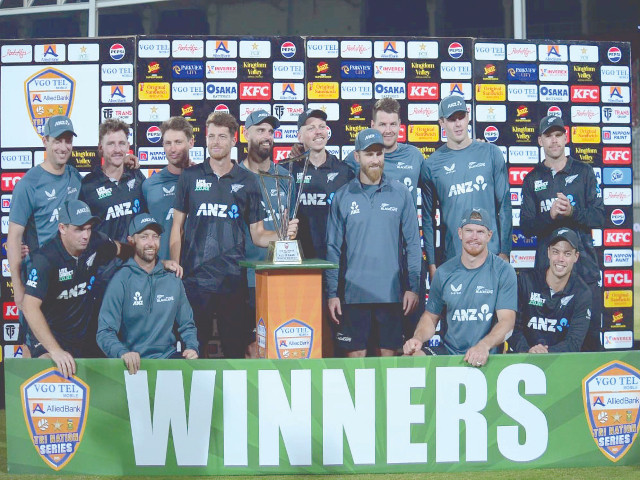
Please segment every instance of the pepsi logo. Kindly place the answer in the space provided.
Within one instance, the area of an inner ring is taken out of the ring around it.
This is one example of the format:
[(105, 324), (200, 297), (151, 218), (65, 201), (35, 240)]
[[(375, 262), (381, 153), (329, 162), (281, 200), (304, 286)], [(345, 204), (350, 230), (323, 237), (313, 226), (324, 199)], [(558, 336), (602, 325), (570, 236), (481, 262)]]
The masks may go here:
[(499, 130), (494, 126), (489, 126), (485, 128), (484, 133), (484, 137), (486, 141), (493, 143), (499, 138)]
[(456, 42), (454, 42), (450, 44), (448, 48), (448, 52), (451, 58), (456, 59), (462, 57), (463, 53), (463, 47), (460, 43)]
[(618, 208), (612, 211), (610, 217), (613, 224), (618, 226), (623, 224), (625, 221), (626, 217), (624, 211)]
[(114, 43), (110, 48), (110, 55), (113, 60), (120, 60), (125, 56), (125, 52), (126, 52), (125, 48), (123, 45), (119, 43)]
[(621, 50), (617, 47), (612, 47), (608, 49), (607, 56), (608, 58), (611, 62), (616, 63), (620, 61), (622, 57), (622, 55)]
[(147, 139), (149, 142), (153, 143), (157, 143), (161, 140), (162, 136), (161, 129), (157, 126), (152, 126), (150, 127), (149, 127), (146, 133)]
[(230, 112), (229, 108), (227, 105), (223, 104), (218, 104), (214, 109), (215, 112), (228, 113)]
[(548, 108), (547, 115), (551, 116), (562, 117), (562, 112), (559, 106), (552, 106)]
[(296, 47), (295, 44), (289, 41), (285, 41), (281, 46), (281, 53), (284, 58), (291, 58), (295, 55), (296, 51)]

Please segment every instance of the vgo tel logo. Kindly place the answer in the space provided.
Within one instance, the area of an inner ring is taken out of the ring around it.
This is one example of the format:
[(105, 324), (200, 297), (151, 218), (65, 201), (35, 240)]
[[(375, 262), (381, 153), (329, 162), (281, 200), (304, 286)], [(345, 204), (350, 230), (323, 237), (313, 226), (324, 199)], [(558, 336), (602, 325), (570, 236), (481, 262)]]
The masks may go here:
[(152, 143), (157, 143), (161, 140), (162, 134), (160, 128), (157, 126), (152, 126), (147, 129), (146, 136), (148, 141)]
[(626, 220), (626, 216), (623, 210), (618, 208), (615, 208), (611, 213), (610, 217), (611, 221), (614, 225), (618, 226), (622, 225), (625, 221)]
[(289, 59), (295, 56), (296, 51), (296, 47), (294, 43), (290, 41), (285, 41), (281, 46), (281, 55), (285, 58)]
[(604, 147), (602, 156), (604, 164), (625, 165), (631, 164), (632, 159), (631, 156), (631, 148), (627, 147)]
[(121, 60), (125, 55), (126, 51), (124, 46), (123, 45), (119, 43), (115, 43), (110, 47), (110, 51), (109, 52), (112, 59), (118, 61), (116, 60)]
[(620, 287), (631, 287), (633, 283), (633, 270), (605, 270), (603, 273), (603, 283), (605, 288)]
[(240, 83), (240, 100), (271, 100), (271, 83)]
[(448, 50), (449, 56), (454, 59), (458, 59), (462, 57), (463, 53), (464, 50), (462, 45), (458, 42), (454, 42), (449, 45)]
[(525, 177), (534, 167), (513, 167), (509, 169), (509, 181), (511, 185), (522, 185)]
[(604, 246), (631, 246), (633, 242), (633, 235), (631, 229), (604, 229)]
[(622, 56), (621, 50), (617, 47), (610, 47), (607, 53), (607, 56), (610, 61), (614, 63), (618, 63), (621, 60)]
[(571, 88), (571, 102), (588, 103), (598, 103), (600, 100), (600, 90), (598, 86), (577, 86), (573, 85)]

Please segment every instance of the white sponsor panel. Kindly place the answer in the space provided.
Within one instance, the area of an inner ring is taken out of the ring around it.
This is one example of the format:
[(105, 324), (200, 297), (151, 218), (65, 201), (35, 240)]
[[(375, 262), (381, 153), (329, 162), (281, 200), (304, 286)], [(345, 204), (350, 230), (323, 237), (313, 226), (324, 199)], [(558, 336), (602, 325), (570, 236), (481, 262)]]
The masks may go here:
[(596, 106), (591, 106), (575, 105), (571, 107), (571, 121), (574, 123), (586, 123), (590, 124), (595, 123), (600, 123), (600, 107)]
[(593, 244), (594, 247), (601, 247), (602, 245), (603, 236), (602, 229), (592, 229), (591, 234), (592, 234)]
[(7, 259), (2, 259), (2, 276), (5, 277), (11, 277), (11, 274), (9, 264)]
[(539, 92), (539, 100), (542, 102), (569, 102), (569, 87), (566, 85), (555, 85), (541, 85)]
[(520, 187), (510, 187), (510, 197), (512, 206), (521, 206), (522, 204), (522, 188)]
[(164, 150), (164, 148), (160, 147), (142, 147), (138, 149), (138, 156), (141, 166), (148, 165), (166, 165), (168, 164)]
[(298, 130), (297, 125), (282, 125), (274, 131), (274, 143), (293, 143), (297, 142), (297, 136)]
[(172, 100), (200, 100), (204, 99), (204, 82), (172, 82)]
[(51, 63), (64, 62), (66, 59), (66, 48), (65, 44), (39, 44), (34, 46), (34, 61), (41, 63)]
[(373, 86), (371, 82), (342, 82), (340, 86), (341, 88), (341, 99), (371, 99), (373, 96)]
[[(44, 162), (44, 151), (35, 151), (34, 154), (34, 166), (41, 164)], [(85, 172), (80, 172), (83, 177)]]
[(520, 225), (520, 209), (512, 209), (512, 225), (515, 227), (519, 227)]
[(192, 162), (197, 163), (202, 163), (205, 159), (205, 148), (203, 147), (194, 147), (189, 150), (189, 158)]
[[(101, 88), (101, 102), (113, 104), (122, 103), (133, 103), (133, 85), (103, 85)], [(75, 128), (75, 121), (74, 126)]]
[(627, 67), (616, 65), (602, 65), (600, 68), (600, 81), (603, 83), (629, 83), (629, 67)]
[(259, 104), (240, 104), (239, 111), (239, 118), (241, 122), (245, 122), (249, 115), (255, 111), (260, 110), (265, 110), (271, 116), (271, 104)]
[(604, 349), (629, 349), (633, 348), (633, 331), (605, 331), (604, 334)]
[(538, 85), (516, 84), (507, 84), (507, 99), (510, 101), (521, 101), (530, 102), (538, 100)]
[(512, 250), (510, 257), (510, 263), (516, 268), (532, 268), (534, 267), (536, 251), (534, 250), (520, 250), (514, 251)]
[[(56, 65), (55, 69), (68, 78), (64, 80), (43, 79), (37, 83), (31, 83), (32, 87), (30, 91), (33, 95), (38, 94), (43, 101), (41, 107), (35, 104), (34, 108), (42, 108), (48, 105), (58, 105), (69, 101), (70, 86), (73, 81), (73, 108), (70, 115), (77, 136), (74, 140), (74, 145), (95, 145), (99, 121), (99, 104), (96, 100), (99, 95), (99, 68), (98, 64), (88, 65), (73, 64), (75, 65)], [(25, 100), (24, 87), (26, 81), (44, 71), (53, 68), (46, 65), (3, 65), (0, 70), (3, 85), (20, 85), (20, 89), (12, 88), (0, 88), (0, 116), (3, 120), (0, 125), (1, 148), (42, 148), (42, 138), (35, 129)], [(65, 97), (61, 102), (57, 95)], [(131, 90), (131, 99), (133, 99), (133, 90)]]
[(509, 146), (508, 149), (508, 159), (510, 164), (535, 164), (539, 163), (539, 148), (534, 146)]
[(8, 169), (27, 169), (32, 167), (32, 155), (31, 151), (4, 151), (0, 154), (1, 158), (1, 162), (0, 165), (3, 170)]
[(33, 58), (33, 47), (30, 45), (3, 45), (0, 50), (0, 61), (3, 63), (30, 63)]
[(207, 58), (218, 58), (222, 59), (231, 58), (236, 58), (238, 53), (237, 40), (207, 40), (205, 46), (205, 52)]
[(506, 51), (507, 53), (507, 60), (528, 61), (532, 62), (537, 60), (537, 55), (536, 46), (532, 44), (527, 44), (511, 43), (507, 45)]
[(626, 205), (632, 205), (632, 188), (603, 188), (603, 201), (604, 205), (611, 205), (615, 206)]
[(475, 60), (504, 60), (506, 55), (506, 51), (504, 43), (479, 43), (481, 42), (475, 44)]
[(557, 82), (568, 81), (568, 66), (565, 64), (539, 64), (539, 80), (542, 82)]
[(630, 127), (603, 127), (601, 132), (602, 134), (602, 142), (605, 144), (631, 144), (631, 131)]
[(161, 122), (170, 118), (170, 104), (138, 104), (138, 121), (143, 122)]
[(307, 57), (312, 58), (338, 58), (340, 51), (339, 44), (337, 40), (308, 40), (306, 44), (307, 48)]
[(626, 86), (601, 86), (601, 101), (604, 103), (630, 103), (630, 87)]
[(571, 62), (582, 63), (596, 63), (599, 61), (599, 57), (598, 46), (594, 45), (569, 45), (569, 59)]
[(494, 104), (477, 104), (476, 107), (475, 117), (477, 121), (482, 122), (506, 122), (507, 110), (506, 105)]
[(4, 235), (8, 234), (9, 224), (9, 216), (2, 216), (0, 220), (0, 233), (4, 234)]
[(78, 44), (69, 44), (67, 48), (68, 57), (68, 61), (73, 62), (98, 61), (100, 56), (100, 48), (99, 44), (95, 43), (90, 43), (84, 44), (80, 43)]
[(133, 107), (129, 106), (115, 106), (111, 107), (101, 107), (101, 117), (102, 121), (112, 118), (118, 118), (130, 125), (132, 125), (134, 120), (133, 115)]
[(327, 115), (327, 121), (336, 121), (340, 119), (339, 110), (339, 103), (308, 103), (308, 108), (316, 109), (324, 111)]
[(371, 58), (373, 51), (373, 46), (371, 41), (365, 40), (342, 40), (340, 43), (340, 54), (342, 58)]
[(410, 121), (438, 121), (438, 104), (434, 103), (410, 103), (407, 107), (407, 119)]
[(207, 100), (236, 100), (238, 97), (238, 87), (237, 83), (231, 82), (207, 82), (206, 87), (206, 91), (205, 95)]
[(349, 154), (355, 150), (355, 147), (352, 145), (348, 145), (346, 146), (342, 146), (341, 151), (342, 154), (341, 157), (343, 160), (346, 159)]
[(602, 106), (602, 122), (607, 124), (612, 123), (612, 124), (629, 123), (631, 122), (631, 111), (630, 107), (626, 106)]
[(375, 61), (374, 64), (374, 77), (380, 79), (404, 79), (406, 74), (405, 69), (405, 62), (381, 61)]
[(538, 45), (538, 57), (541, 62), (568, 62), (568, 50), (567, 45), (546, 44)]
[(393, 58), (398, 59), (405, 58), (406, 45), (404, 41), (383, 41), (374, 41), (374, 58)]
[(237, 78), (238, 70), (238, 66), (236, 61), (207, 61), (205, 66), (205, 70), (206, 78), (211, 79), (233, 79)]
[(245, 40), (241, 40), (239, 46), (239, 53), (241, 58), (271, 58), (271, 42), (269, 41)]
[(300, 103), (301, 104), (273, 104), (273, 115), (277, 117), (281, 122), (297, 122), (299, 115), (303, 113), (305, 109), (304, 104)]
[(3, 213), (9, 213), (10, 211), (11, 206), (12, 194), (2, 194), (0, 198), (0, 211)]
[(304, 79), (304, 62), (274, 62), (272, 67), (273, 77), (275, 79)]
[(440, 67), (441, 79), (471, 79), (472, 75), (471, 62), (441, 62)]
[(603, 256), (604, 254), (604, 267), (616, 267), (633, 266), (633, 249), (604, 249)]
[(169, 40), (139, 40), (138, 45), (138, 56), (141, 58), (169, 58), (171, 53), (171, 48)]
[(273, 83), (272, 93), (273, 99), (277, 101), (289, 100), (294, 101), (303, 101), (305, 94), (305, 83), (292, 83)]
[(179, 39), (177, 40), (173, 40), (172, 45), (172, 56), (175, 58), (202, 58), (204, 55), (204, 40), (188, 39)]
[[(540, 149), (540, 162), (544, 161), (546, 157), (545, 156), (544, 150), (541, 146)], [(566, 146), (565, 147), (565, 155), (568, 156), (570, 155), (570, 147)]]
[(406, 85), (401, 82), (376, 82), (374, 87), (376, 99), (385, 98), (402, 99), (406, 99)]
[(134, 68), (132, 64), (101, 64), (101, 80), (104, 82), (124, 82), (133, 81)]
[(441, 98), (443, 98), (452, 95), (457, 95), (461, 96), (466, 100), (471, 100), (473, 91), (471, 83), (465, 82), (449, 82), (445, 83), (441, 83), (440, 90), (440, 94)]
[(328, 153), (333, 155), (337, 157), (338, 158), (340, 158), (340, 147), (338, 146), (334, 146), (326, 145), (325, 148)]
[(505, 163), (507, 162), (507, 147), (505, 146), (501, 146), (499, 145), (498, 147), (500, 150), (503, 156)]
[(407, 44), (407, 57), (411, 59), (438, 59), (438, 41), (408, 41)]

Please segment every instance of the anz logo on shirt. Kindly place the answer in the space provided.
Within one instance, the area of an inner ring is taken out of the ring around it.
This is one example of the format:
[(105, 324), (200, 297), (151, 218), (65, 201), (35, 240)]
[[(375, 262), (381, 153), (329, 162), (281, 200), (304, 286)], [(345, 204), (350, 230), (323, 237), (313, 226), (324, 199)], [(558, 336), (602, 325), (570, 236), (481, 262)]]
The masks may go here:
[(38, 279), (37, 270), (33, 268), (29, 274), (28, 279), (26, 283), (26, 285), (33, 288), (37, 288), (37, 283)]
[(456, 196), (483, 190), (487, 189), (487, 184), (483, 176), (476, 176), (475, 182), (469, 181), (461, 183), (451, 185), (449, 190), (448, 197)]
[(479, 310), (471, 308), (467, 309), (455, 309), (451, 321), (458, 321), (462, 322), (467, 321), (490, 321), (494, 313), (490, 312), (490, 308), (487, 304), (483, 304)]
[(115, 205), (109, 207), (107, 211), (106, 220), (108, 220), (134, 214), (140, 212), (140, 201), (137, 199), (135, 199), (132, 207), (132, 202), (125, 202)]
[(198, 208), (196, 216), (203, 216), (235, 219), (239, 217), (239, 210), (236, 204), (230, 206), (216, 203), (202, 203)]
[(527, 327), (536, 330), (550, 332), (559, 332), (566, 331), (569, 327), (569, 323), (567, 319), (563, 318), (559, 321), (556, 319), (552, 319), (544, 317), (531, 317), (528, 323)]
[(91, 288), (91, 286), (92, 280), (88, 286), (87, 282), (83, 282), (68, 289), (64, 290), (58, 295), (57, 299), (69, 299), (81, 296), (87, 293)]
[(326, 193), (300, 193), (300, 203), (305, 206), (323, 206), (330, 205), (332, 201), (334, 193), (332, 193), (327, 197)]

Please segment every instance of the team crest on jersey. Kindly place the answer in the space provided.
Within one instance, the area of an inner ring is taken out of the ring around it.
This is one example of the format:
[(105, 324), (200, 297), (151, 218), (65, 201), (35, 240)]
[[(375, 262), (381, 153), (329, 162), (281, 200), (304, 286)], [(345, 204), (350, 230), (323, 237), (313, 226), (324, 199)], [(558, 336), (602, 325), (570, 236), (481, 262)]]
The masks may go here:
[(578, 174), (574, 174), (576, 175), (573, 175), (566, 177), (565, 182), (565, 186), (566, 186), (572, 183), (578, 176)]
[(66, 378), (55, 368), (50, 368), (35, 375), (21, 385), (20, 389), (25, 420), (30, 437), (36, 450), (45, 463), (55, 470), (60, 470), (70, 461), (77, 451), (82, 439), (88, 414), (90, 387), (77, 377)]
[(338, 176), (339, 172), (332, 172), (327, 174), (327, 183), (328, 183), (335, 180), (336, 177)]
[(231, 193), (236, 193), (246, 185), (242, 184), (232, 184), (231, 187)]
[(600, 451), (613, 462), (620, 460), (631, 448), (638, 434), (640, 402), (640, 371), (624, 362), (612, 361), (593, 371), (583, 379), (583, 397), (587, 421), (593, 438)]
[(135, 187), (136, 181), (135, 177), (134, 179), (132, 179), (127, 182), (127, 186), (129, 191), (133, 190)]
[(314, 329), (309, 325), (297, 319), (293, 319), (279, 326), (274, 333), (275, 342), (278, 358), (290, 358), (294, 359), (309, 358), (313, 344), (314, 336)]
[(25, 98), (29, 115), (34, 129), (39, 136), (43, 136), (45, 124), (50, 117), (57, 115), (70, 116), (72, 110), (76, 86), (76, 81), (69, 75), (55, 68), (46, 68), (37, 72), (25, 81), (24, 86)]

